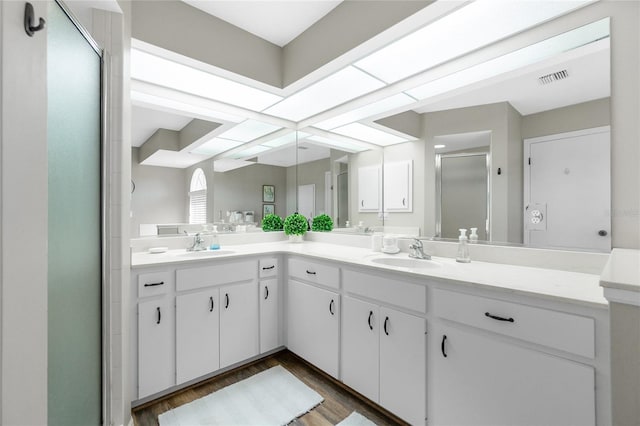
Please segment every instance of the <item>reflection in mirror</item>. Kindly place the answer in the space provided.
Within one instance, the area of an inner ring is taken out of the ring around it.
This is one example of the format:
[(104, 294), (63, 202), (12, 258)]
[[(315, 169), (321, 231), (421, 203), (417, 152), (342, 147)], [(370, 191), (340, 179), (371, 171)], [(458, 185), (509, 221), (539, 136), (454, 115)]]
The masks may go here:
[(489, 177), (491, 132), (486, 131), (452, 135), (445, 135), (434, 138), (436, 154), (436, 236), (444, 238), (458, 238), (460, 228), (476, 228), (479, 240), (490, 240), (489, 205)]
[[(609, 20), (605, 19), (562, 34), (487, 62), (508, 63), (512, 57), (519, 59), (518, 66), (512, 66), (505, 72), (485, 73), (488, 78), (459, 85), (425, 98), (415, 110), (422, 127), (421, 141), (411, 142), (385, 147), (384, 152), (385, 169), (389, 161), (413, 160), (413, 212), (394, 211), (385, 207), (385, 225), (402, 223), (420, 227), (420, 234), (426, 237), (457, 238), (459, 228), (478, 227), (479, 238), (493, 242), (535, 245), (541, 247), (607, 251), (607, 241), (585, 244), (551, 243), (556, 237), (542, 238), (541, 226), (532, 230), (527, 221), (527, 207), (531, 204), (545, 204), (550, 222), (568, 216), (560, 205), (550, 208), (546, 199), (525, 198), (525, 177), (547, 162), (529, 164), (530, 152), (525, 144), (525, 140), (543, 137), (562, 139), (566, 133), (598, 128), (610, 125), (610, 81)], [(583, 241), (583, 234), (610, 234), (610, 223), (606, 213), (610, 207), (607, 201), (597, 208), (598, 220), (575, 230), (568, 240)], [(546, 186), (563, 187), (566, 178), (575, 176), (596, 166), (585, 163), (566, 163), (561, 166), (561, 173), (547, 182)], [(578, 200), (573, 197), (592, 185), (584, 180), (572, 182), (558, 199), (570, 200), (575, 205), (591, 204), (588, 200)], [(469, 162), (475, 158), (477, 165), (473, 186), (458, 185), (460, 179), (471, 179), (471, 165), (464, 165), (464, 173), (457, 173), (456, 163)], [(572, 39), (573, 45), (551, 50), (559, 52), (550, 56), (540, 54), (542, 48), (564, 43)], [(465, 143), (464, 139), (483, 135), (488, 139), (475, 146), (455, 145)], [(463, 213), (471, 213), (472, 197), (479, 206), (473, 209), (474, 217), (458, 216)], [(418, 142), (424, 143), (423, 148), (410, 147)], [(609, 200), (608, 193), (599, 198)]]

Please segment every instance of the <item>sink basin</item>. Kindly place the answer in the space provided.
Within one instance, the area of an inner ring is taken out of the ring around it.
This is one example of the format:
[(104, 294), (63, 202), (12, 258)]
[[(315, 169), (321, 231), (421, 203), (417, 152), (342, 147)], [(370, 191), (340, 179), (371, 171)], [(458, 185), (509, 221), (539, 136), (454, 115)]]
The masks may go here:
[(216, 257), (216, 256), (232, 254), (234, 253), (234, 251), (228, 250), (208, 250), (204, 251), (187, 251), (182, 253), (176, 254), (181, 257), (197, 258)]
[(374, 263), (389, 266), (406, 268), (413, 269), (423, 269), (436, 268), (441, 266), (434, 261), (423, 259), (418, 259), (403, 257), (396, 258), (394, 257), (382, 257), (380, 258), (375, 258), (371, 260)]

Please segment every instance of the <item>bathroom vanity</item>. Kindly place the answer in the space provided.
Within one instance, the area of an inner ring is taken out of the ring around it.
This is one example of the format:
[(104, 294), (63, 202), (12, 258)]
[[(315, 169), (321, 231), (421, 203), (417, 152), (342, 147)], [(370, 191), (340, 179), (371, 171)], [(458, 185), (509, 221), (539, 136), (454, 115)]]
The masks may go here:
[(450, 258), (434, 256), (432, 260), (411, 260), (406, 253), (388, 255), (352, 246), (307, 241), (301, 244), (278, 242), (225, 246), (225, 252), (184, 255), (184, 250), (170, 250), (163, 254), (136, 253), (132, 255), (131, 317), (132, 392), (138, 405), (285, 347), (356, 391), (410, 423), (435, 425), (456, 424), (557, 424), (604, 425), (610, 423), (609, 322), (607, 301), (601, 293), (599, 275), (475, 261), (460, 265)]

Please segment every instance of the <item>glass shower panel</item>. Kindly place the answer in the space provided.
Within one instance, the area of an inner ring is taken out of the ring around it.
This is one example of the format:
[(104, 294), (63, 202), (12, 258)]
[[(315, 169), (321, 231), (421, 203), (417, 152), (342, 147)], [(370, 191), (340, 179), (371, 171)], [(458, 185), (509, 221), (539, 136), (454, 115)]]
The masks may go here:
[(48, 228), (48, 425), (96, 425), (102, 423), (102, 402), (101, 267), (101, 59), (57, 3), (49, 2), (47, 71), (48, 99)]

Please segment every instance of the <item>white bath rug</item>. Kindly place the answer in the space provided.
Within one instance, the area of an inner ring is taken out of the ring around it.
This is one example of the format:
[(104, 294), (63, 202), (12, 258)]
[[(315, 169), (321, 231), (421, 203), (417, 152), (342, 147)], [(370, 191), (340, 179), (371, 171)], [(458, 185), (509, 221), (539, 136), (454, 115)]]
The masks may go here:
[(162, 414), (158, 418), (160, 426), (196, 426), (205, 425), (246, 426), (250, 425), (275, 426), (285, 425), (312, 409), (323, 401), (322, 397), (281, 366), (276, 366), (244, 380), (221, 389), (211, 394)]
[(353, 411), (349, 416), (335, 426), (377, 426), (373, 422), (357, 412)]

